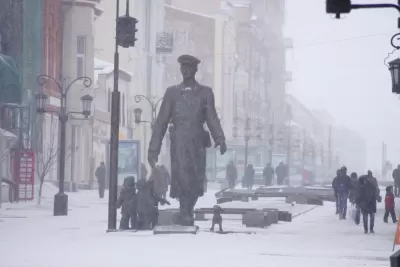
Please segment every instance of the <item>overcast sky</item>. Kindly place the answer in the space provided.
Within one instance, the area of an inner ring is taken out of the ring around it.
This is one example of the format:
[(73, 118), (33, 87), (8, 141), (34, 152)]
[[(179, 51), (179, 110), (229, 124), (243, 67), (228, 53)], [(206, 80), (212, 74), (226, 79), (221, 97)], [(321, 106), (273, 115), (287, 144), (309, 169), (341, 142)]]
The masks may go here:
[[(390, 44), (390, 38), (397, 31), (397, 21), (398, 13), (395, 9), (376, 10), (354, 10), (343, 19), (337, 21), (325, 13), (325, 0), (286, 0), (287, 6), (286, 35), (294, 39), (295, 48), (289, 57), (290, 67), (293, 71), (294, 81), (287, 89), (309, 107), (314, 108), (324, 108), (333, 115), (338, 122), (363, 134), (367, 140), (367, 164), (370, 169), (381, 168), (381, 144), (384, 139), (388, 145), (388, 157), (396, 166), (400, 161), (400, 120), (400, 99), (391, 93), (391, 82), (390, 73), (384, 63), (384, 59), (393, 49)], [(382, 0), (353, 0), (352, 3), (382, 3)], [(390, 58), (400, 57), (400, 51), (396, 51)], [(387, 0), (386, 3), (397, 3), (397, 1)]]

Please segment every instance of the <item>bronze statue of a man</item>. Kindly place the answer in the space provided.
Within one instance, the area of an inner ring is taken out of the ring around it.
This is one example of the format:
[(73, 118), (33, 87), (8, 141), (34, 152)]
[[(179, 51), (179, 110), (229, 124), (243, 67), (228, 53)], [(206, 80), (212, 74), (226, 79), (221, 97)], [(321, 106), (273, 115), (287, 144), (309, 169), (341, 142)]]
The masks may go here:
[(215, 143), (215, 147), (219, 146), (221, 154), (225, 153), (227, 149), (224, 134), (216, 112), (213, 92), (211, 88), (200, 84), (195, 79), (195, 75), (198, 69), (199, 59), (189, 55), (183, 55), (178, 58), (181, 68), (180, 68), (183, 78), (183, 82), (178, 85), (167, 88), (154, 126), (152, 135), (149, 146), (148, 157), (149, 164), (154, 168), (159, 155), (163, 138), (170, 122), (172, 123), (170, 135), (171, 141), (170, 151), (171, 159), (171, 182), (170, 197), (178, 199), (180, 203), (180, 225), (190, 226), (194, 225), (193, 211), (198, 198), (204, 194), (204, 184), (206, 177), (206, 148), (211, 146), (211, 140), (209, 132), (204, 129), (204, 124), (206, 122)]

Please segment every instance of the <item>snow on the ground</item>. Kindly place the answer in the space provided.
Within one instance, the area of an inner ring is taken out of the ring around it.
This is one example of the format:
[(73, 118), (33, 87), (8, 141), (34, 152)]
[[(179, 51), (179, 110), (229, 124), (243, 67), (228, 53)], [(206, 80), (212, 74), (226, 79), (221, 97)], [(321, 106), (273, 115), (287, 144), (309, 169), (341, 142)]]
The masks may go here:
[[(333, 267), (356, 266), (389, 266), (389, 257), (391, 253), (395, 225), (382, 223), (383, 210), (379, 209), (376, 220), (376, 235), (365, 235), (361, 226), (357, 226), (349, 220), (339, 221), (334, 212), (334, 203), (325, 202), (324, 206), (291, 205), (284, 203), (284, 199), (263, 199), (258, 201), (225, 203), (226, 207), (273, 207), (283, 210), (287, 210), (298, 216), (290, 223), (281, 222), (266, 229), (250, 229), (242, 226), (240, 220), (224, 219), (224, 230), (256, 230), (257, 234), (230, 234), (222, 235), (201, 231), (196, 235), (165, 235), (155, 236), (149, 231), (134, 233), (125, 232), (106, 233), (107, 223), (107, 198), (99, 199), (96, 191), (81, 191), (77, 193), (69, 193), (69, 215), (65, 217), (52, 217), (53, 188), (48, 185), (43, 202), (39, 209), (33, 202), (14, 204), (4, 204), (0, 212), (0, 267), (7, 267), (123, 267), (127, 266), (154, 267), (193, 267), (216, 266), (222, 267), (265, 266)], [(209, 207), (215, 204), (215, 190), (209, 190), (205, 197), (199, 200), (198, 207)], [(209, 222), (197, 222), (201, 229), (206, 229), (211, 226)], [(177, 201), (172, 201), (172, 207), (177, 207)]]

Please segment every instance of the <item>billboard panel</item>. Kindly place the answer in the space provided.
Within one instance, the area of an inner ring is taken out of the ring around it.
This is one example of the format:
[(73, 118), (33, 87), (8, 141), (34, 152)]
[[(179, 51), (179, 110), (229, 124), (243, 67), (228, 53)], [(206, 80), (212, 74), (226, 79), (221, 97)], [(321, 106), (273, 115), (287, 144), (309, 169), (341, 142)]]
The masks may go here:
[[(140, 150), (140, 140), (120, 140), (118, 148), (118, 186), (122, 186), (125, 178), (129, 176), (134, 176), (136, 180), (140, 177), (140, 161), (141, 157)], [(107, 173), (109, 174), (109, 160), (110, 144), (109, 142), (107, 154), (108, 155), (107, 160), (107, 169), (108, 169)]]

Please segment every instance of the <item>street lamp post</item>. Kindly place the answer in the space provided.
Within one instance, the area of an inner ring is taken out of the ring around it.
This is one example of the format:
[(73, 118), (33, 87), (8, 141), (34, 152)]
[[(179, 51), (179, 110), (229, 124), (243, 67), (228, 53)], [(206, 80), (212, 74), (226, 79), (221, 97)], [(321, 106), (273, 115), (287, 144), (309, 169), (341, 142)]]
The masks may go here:
[[(256, 135), (252, 135), (251, 133), (251, 129), (250, 125), (251, 121), (250, 118), (246, 118), (244, 128), (244, 132), (245, 150), (245, 161), (244, 163), (246, 168), (248, 161), (248, 150), (249, 142), (251, 139), (252, 138), (256, 138), (260, 140), (261, 140), (261, 133), (257, 133)], [(237, 134), (238, 129), (236, 125), (233, 128), (233, 137), (235, 138), (239, 137)], [(257, 130), (261, 132), (262, 128), (259, 126), (258, 125)], [(233, 120), (236, 124), (238, 120), (238, 118), (235, 118)]]
[(136, 95), (135, 98), (136, 103), (139, 103), (144, 99), (148, 102), (151, 108), (152, 115), (151, 117), (151, 121), (143, 120), (141, 119), (142, 113), (143, 112), (141, 108), (138, 108), (134, 109), (134, 113), (135, 121), (136, 124), (140, 124), (141, 122), (145, 123), (149, 123), (151, 126), (152, 131), (157, 117), (157, 112), (158, 106), (162, 100), (164, 98), (162, 97), (156, 101), (152, 100), (147, 97), (143, 95)]
[[(65, 80), (62, 84), (52, 77), (47, 75), (41, 75), (37, 77), (37, 82), (41, 87), (49, 81), (55, 82), (60, 92), (61, 100), (60, 110), (57, 113), (60, 121), (59, 164), (59, 191), (54, 198), (54, 208), (53, 212), (54, 216), (66, 216), (68, 213), (68, 195), (64, 193), (65, 171), (65, 161), (66, 153), (65, 149), (66, 143), (66, 123), (67, 123), (69, 114), (83, 114), (87, 119), (91, 112), (91, 105), (93, 98), (89, 95), (81, 96), (82, 106), (82, 112), (67, 112), (66, 108), (67, 106), (67, 94), (72, 85), (78, 81), (82, 81), (85, 88), (91, 87), (92, 81), (89, 77), (79, 77), (74, 80), (66, 87)], [(36, 95), (37, 113), (42, 114), (48, 112), (45, 108), (47, 97), (44, 93), (40, 93)]]

